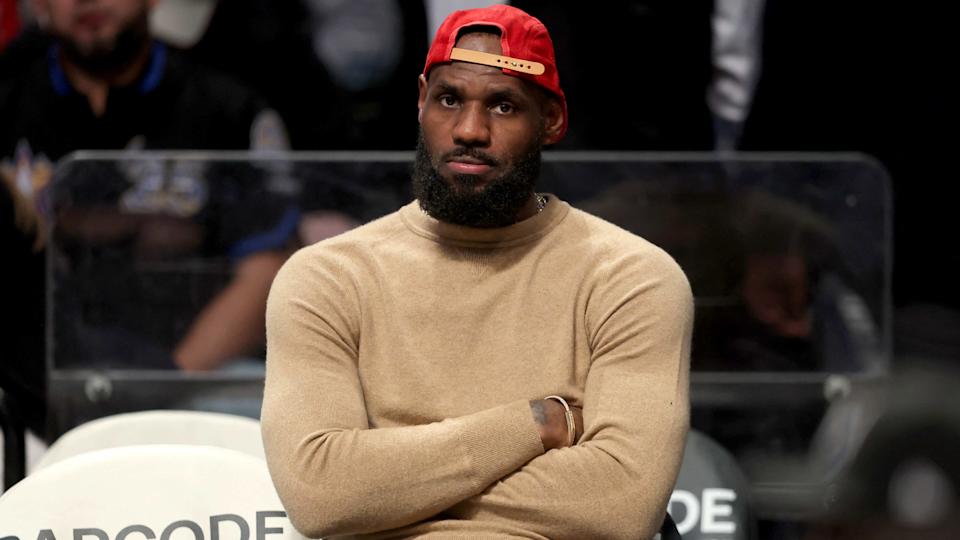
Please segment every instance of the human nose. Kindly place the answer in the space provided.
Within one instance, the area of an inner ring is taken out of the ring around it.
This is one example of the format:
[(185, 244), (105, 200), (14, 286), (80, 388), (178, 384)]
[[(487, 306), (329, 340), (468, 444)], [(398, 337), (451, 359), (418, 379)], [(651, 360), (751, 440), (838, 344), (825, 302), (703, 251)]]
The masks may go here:
[(489, 118), (484, 108), (478, 104), (471, 104), (462, 108), (459, 113), (453, 131), (453, 139), (456, 144), (464, 146), (487, 147), (490, 142), (490, 133)]

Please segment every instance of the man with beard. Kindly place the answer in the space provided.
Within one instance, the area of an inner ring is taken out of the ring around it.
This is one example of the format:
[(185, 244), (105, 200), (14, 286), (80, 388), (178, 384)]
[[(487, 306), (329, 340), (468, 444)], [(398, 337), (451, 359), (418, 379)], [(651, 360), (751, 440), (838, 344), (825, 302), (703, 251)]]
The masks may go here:
[(0, 159), (11, 161), (26, 153), (36, 163), (42, 155), (50, 163), (76, 149), (246, 149), (255, 146), (285, 145), (281, 122), (256, 95), (236, 82), (189, 64), (183, 57), (149, 35), (148, 13), (158, 0), (43, 0), (36, 2), (38, 21), (51, 37), (47, 54), (18, 77), (3, 80), (0, 90), (0, 113), (5, 120), (0, 129)]
[(688, 381), (693, 299), (684, 274), (667, 254), (644, 240), (535, 189), (542, 146), (558, 141), (566, 130), (567, 116), (550, 37), (540, 21), (515, 8), (500, 6), (453, 13), (439, 29), (419, 82), (420, 136), (414, 173), (415, 201), (391, 215), (297, 252), (277, 275), (267, 304), (268, 358), (262, 425), (267, 460), (275, 484), (293, 524), (308, 537), (347, 535), (376, 538), (650, 538), (659, 529), (680, 463), (688, 420)]
[[(195, 67), (149, 34), (148, 14), (158, 0), (40, 0), (35, 3), (37, 19), (49, 37), (49, 48), (31, 65), (20, 62), (17, 74), (5, 74), (0, 84), (0, 185), (14, 210), (14, 218), (1, 225), (29, 239), (35, 254), (14, 259), (15, 276), (33, 276), (6, 285), (16, 296), (4, 305), (3, 323), (17, 342), (12, 345), (17, 362), (6, 362), (0, 372), (0, 384), (25, 402), (21, 408), (33, 411), (43, 408), (42, 386), (44, 297), (41, 250), (44, 246), (44, 199), (56, 161), (70, 152), (83, 149), (208, 149), (213, 150), (282, 149), (287, 146), (282, 121), (255, 94), (229, 79)], [(165, 364), (150, 367), (213, 368), (229, 358), (253, 354), (263, 343), (263, 310), (270, 281), (283, 261), (282, 246), (260, 246), (257, 251), (235, 256), (234, 279), (206, 308)], [(118, 190), (140, 201), (162, 200), (141, 191), (157, 188), (150, 178), (117, 175), (112, 178), (95, 178), (94, 194)], [(148, 216), (163, 214), (169, 208), (137, 208), (143, 226), (134, 232), (106, 214), (98, 216), (116, 238), (147, 232)], [(208, 190), (202, 186), (187, 193), (195, 199), (182, 201), (185, 211), (176, 214), (188, 219), (201, 215), (208, 201), (217, 199), (213, 182)], [(279, 219), (260, 205), (238, 220), (249, 235), (276, 224)], [(207, 178), (191, 179), (201, 185)], [(30, 372), (30, 381), (21, 380)]]

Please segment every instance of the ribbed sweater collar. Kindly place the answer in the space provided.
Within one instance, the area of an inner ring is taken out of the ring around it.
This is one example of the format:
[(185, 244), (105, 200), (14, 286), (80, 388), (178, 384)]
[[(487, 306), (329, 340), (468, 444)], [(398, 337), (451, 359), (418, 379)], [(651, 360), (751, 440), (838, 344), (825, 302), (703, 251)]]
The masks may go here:
[(487, 248), (510, 247), (527, 243), (542, 237), (559, 224), (569, 212), (569, 205), (552, 194), (545, 194), (547, 203), (542, 212), (525, 220), (505, 227), (495, 228), (477, 228), (451, 224), (434, 219), (420, 209), (419, 201), (415, 200), (399, 210), (402, 220), (411, 231), (418, 235), (440, 243), (464, 247)]

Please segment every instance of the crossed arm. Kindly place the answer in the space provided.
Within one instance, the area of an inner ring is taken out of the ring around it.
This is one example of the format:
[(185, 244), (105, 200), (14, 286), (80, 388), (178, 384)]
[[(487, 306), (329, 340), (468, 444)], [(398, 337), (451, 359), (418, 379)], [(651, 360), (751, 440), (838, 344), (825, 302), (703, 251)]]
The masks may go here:
[(335, 270), (316, 270), (311, 276), (281, 271), (268, 302), (268, 363), (262, 422), (267, 460), (277, 489), (292, 521), (301, 532), (312, 537), (382, 531), (415, 523), (440, 513), (458, 519), (477, 519), (507, 523), (552, 538), (651, 537), (659, 526), (679, 466), (688, 419), (687, 382), (692, 309), (689, 287), (679, 270), (668, 268), (666, 273), (640, 280), (625, 288), (598, 293), (591, 340), (592, 362), (584, 391), (582, 439), (572, 448), (559, 448), (567, 433), (555, 413), (545, 422), (537, 422), (538, 407), (554, 408), (552, 402), (521, 400), (467, 415), (424, 425), (370, 429), (357, 369), (357, 311), (342, 307), (343, 298), (306, 301), (301, 283), (311, 283), (311, 291), (333, 291), (346, 279)]

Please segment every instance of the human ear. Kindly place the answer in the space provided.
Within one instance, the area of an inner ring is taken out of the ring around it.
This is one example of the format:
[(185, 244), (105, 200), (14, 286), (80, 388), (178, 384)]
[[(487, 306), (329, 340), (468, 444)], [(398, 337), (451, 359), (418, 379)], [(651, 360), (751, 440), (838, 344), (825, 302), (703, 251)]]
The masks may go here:
[(423, 111), (427, 96), (427, 81), (424, 75), (422, 73), (418, 78), (419, 95), (418, 102), (418, 123), (422, 123)]
[(563, 131), (565, 120), (561, 103), (557, 98), (551, 97), (546, 100), (543, 107), (545, 140), (543, 144), (554, 144), (559, 140)]

